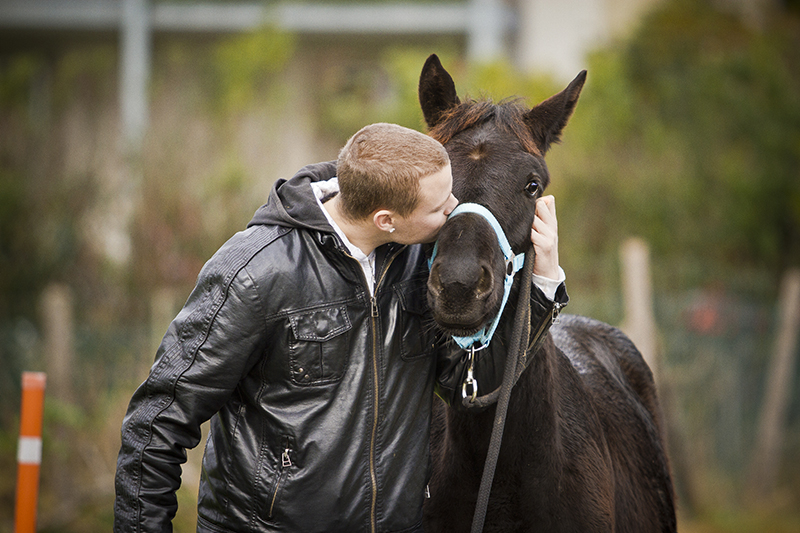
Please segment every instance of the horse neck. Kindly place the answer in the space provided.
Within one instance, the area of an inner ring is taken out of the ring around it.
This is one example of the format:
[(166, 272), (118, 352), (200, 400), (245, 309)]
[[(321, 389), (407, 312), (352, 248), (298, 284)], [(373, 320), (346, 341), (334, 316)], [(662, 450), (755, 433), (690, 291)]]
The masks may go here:
[[(557, 356), (555, 345), (550, 334), (546, 333), (544, 340), (537, 352), (527, 354), (528, 360), (527, 367), (520, 376), (512, 391), (509, 405), (507, 425), (530, 428), (534, 427), (540, 432), (555, 431), (558, 401), (555, 375), (559, 366), (554, 364)], [(506, 306), (497, 332), (500, 338), (493, 342), (501, 342), (505, 346), (510, 346), (513, 335), (514, 323), (519, 303), (519, 296), (521, 284), (520, 273), (512, 286)], [(531, 312), (530, 334), (525, 343), (529, 346), (543, 318)], [(533, 411), (529, 406), (538, 406)], [(496, 409), (492, 408), (492, 414)]]
[[(535, 354), (529, 355), (531, 361), (512, 390), (504, 432), (503, 443), (515, 441), (526, 446), (504, 446), (503, 455), (507, 456), (516, 450), (522, 453), (537, 453), (530, 447), (536, 447), (544, 453), (553, 453), (557, 441), (558, 399), (553, 377), (554, 369), (552, 362), (555, 352), (555, 347), (549, 332), (543, 345)], [(450, 440), (464, 453), (478, 464), (482, 464), (488, 450), (496, 409), (494, 405), (484, 411), (478, 413), (448, 408), (447, 425)], [(531, 438), (531, 432), (535, 432), (536, 438)]]

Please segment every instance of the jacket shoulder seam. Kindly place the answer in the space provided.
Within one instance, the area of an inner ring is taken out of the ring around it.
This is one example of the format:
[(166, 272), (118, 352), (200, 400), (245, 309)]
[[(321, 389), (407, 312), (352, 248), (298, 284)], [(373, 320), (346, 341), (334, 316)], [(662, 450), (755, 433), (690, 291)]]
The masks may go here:
[[(211, 286), (207, 288), (202, 300), (186, 321), (191, 324), (195, 320), (203, 324), (193, 340), (182, 327), (178, 332), (176, 345), (163, 354), (162, 359), (164, 363), (178, 351), (182, 351), (186, 356), (181, 363), (170, 368), (167, 364), (157, 364), (145, 382), (145, 389), (148, 399), (154, 396), (152, 386), (153, 378), (164, 372), (160, 380), (168, 382), (168, 388), (162, 392), (167, 396), (142, 413), (143, 425), (147, 427), (146, 438), (139, 440), (136, 452), (136, 481), (134, 502), (135, 508), (135, 522), (140, 524), (142, 511), (140, 497), (142, 480), (141, 471), (144, 452), (152, 441), (154, 420), (172, 404), (175, 398), (175, 389), (180, 378), (193, 364), (197, 351), (204, 343), (208, 336), (210, 327), (228, 296), (231, 284), (238, 274), (263, 248), (291, 231), (291, 228), (280, 226), (265, 226), (265, 231), (254, 231), (245, 237), (245, 245), (240, 244), (231, 248), (229, 254), (217, 254), (217, 258), (221, 260), (221, 264), (213, 266), (222, 281), (216, 285), (222, 289), (214, 293)], [(190, 346), (185, 346), (185, 341), (195, 340)], [(207, 265), (211, 266), (212, 258)]]

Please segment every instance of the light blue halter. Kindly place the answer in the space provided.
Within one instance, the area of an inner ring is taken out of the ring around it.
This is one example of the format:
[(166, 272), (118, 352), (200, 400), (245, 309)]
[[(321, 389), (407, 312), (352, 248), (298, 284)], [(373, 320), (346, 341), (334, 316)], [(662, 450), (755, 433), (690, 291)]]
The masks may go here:
[[(525, 256), (524, 252), (515, 256), (501, 227), (494, 215), (484, 206), (473, 203), (464, 203), (458, 205), (449, 215), (448, 220), (456, 215), (466, 213), (474, 213), (483, 217), (489, 222), (496, 234), (498, 242), (506, 262), (504, 285), (504, 293), (500, 309), (493, 321), (471, 336), (461, 337), (453, 336), (454, 341), (463, 349), (474, 352), (487, 347), (496, 329), (508, 298), (515, 274), (523, 267)], [(435, 244), (429, 263), (429, 269), (431, 268), (438, 251), (438, 239)]]

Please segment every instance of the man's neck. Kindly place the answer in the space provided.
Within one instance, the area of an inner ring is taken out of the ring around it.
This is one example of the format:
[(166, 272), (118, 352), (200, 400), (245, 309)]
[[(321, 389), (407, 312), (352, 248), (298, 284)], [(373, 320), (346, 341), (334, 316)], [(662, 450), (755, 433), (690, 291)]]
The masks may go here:
[(365, 255), (369, 255), (375, 248), (383, 243), (377, 236), (378, 232), (371, 220), (358, 221), (354, 221), (342, 214), (339, 201), (339, 195), (337, 195), (324, 203), (324, 207), (342, 231), (346, 236), (350, 243), (359, 248)]

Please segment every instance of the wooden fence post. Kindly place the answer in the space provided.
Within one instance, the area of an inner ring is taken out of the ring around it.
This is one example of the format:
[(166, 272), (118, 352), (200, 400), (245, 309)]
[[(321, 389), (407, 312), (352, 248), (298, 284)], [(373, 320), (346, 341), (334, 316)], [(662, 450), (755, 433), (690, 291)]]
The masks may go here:
[(690, 515), (696, 512), (698, 505), (698, 498), (692, 465), (689, 459), (691, 455), (686, 448), (681, 426), (678, 422), (680, 417), (671, 384), (666, 377), (661, 375), (661, 362), (659, 358), (658, 333), (654, 312), (654, 304), (648, 243), (640, 238), (629, 238), (620, 246), (620, 256), (622, 275), (622, 288), (624, 303), (624, 317), (621, 329), (629, 336), (641, 353), (652, 372), (658, 388), (660, 404), (663, 417), (662, 436), (666, 442), (671, 462), (676, 488), (682, 497), (681, 501), (683, 510)]
[[(44, 343), (43, 364), (48, 377), (48, 397), (57, 408), (55, 413), (64, 413), (63, 409), (69, 409), (77, 404), (79, 393), (75, 380), (78, 370), (75, 347), (74, 296), (70, 286), (60, 283), (53, 283), (46, 287), (41, 297), (41, 308)], [(54, 522), (67, 522), (71, 514), (76, 512), (80, 493), (75, 486), (74, 471), (76, 464), (73, 460), (78, 452), (76, 445), (76, 431), (63, 416), (56, 416), (49, 427), (53, 441), (58, 442), (62, 459), (49, 464), (44, 476), (43, 492), (53, 497), (57, 505), (43, 508), (39, 518), (41, 523), (48, 527)]]
[(800, 328), (800, 269), (792, 269), (786, 273), (781, 284), (780, 301), (780, 317), (775, 347), (766, 378), (765, 397), (759, 418), (755, 449), (750, 467), (749, 480), (750, 495), (758, 499), (766, 499), (775, 488), (780, 465), (781, 451), (786, 414), (791, 398), (791, 380), (793, 376), (798, 352), (798, 332)]
[(641, 238), (629, 238), (621, 245), (620, 254), (622, 273), (622, 288), (624, 304), (624, 319), (621, 329), (630, 337), (641, 353), (656, 378), (658, 370), (657, 349), (657, 330), (655, 322), (653, 307), (653, 295), (650, 271), (649, 249), (647, 243)]
[(53, 398), (70, 403), (74, 401), (73, 377), (75, 366), (74, 346), (73, 301), (72, 293), (68, 286), (61, 284), (51, 284), (44, 291), (42, 297), (42, 312), (45, 343), (45, 366), (47, 373), (50, 377), (50, 393)]

